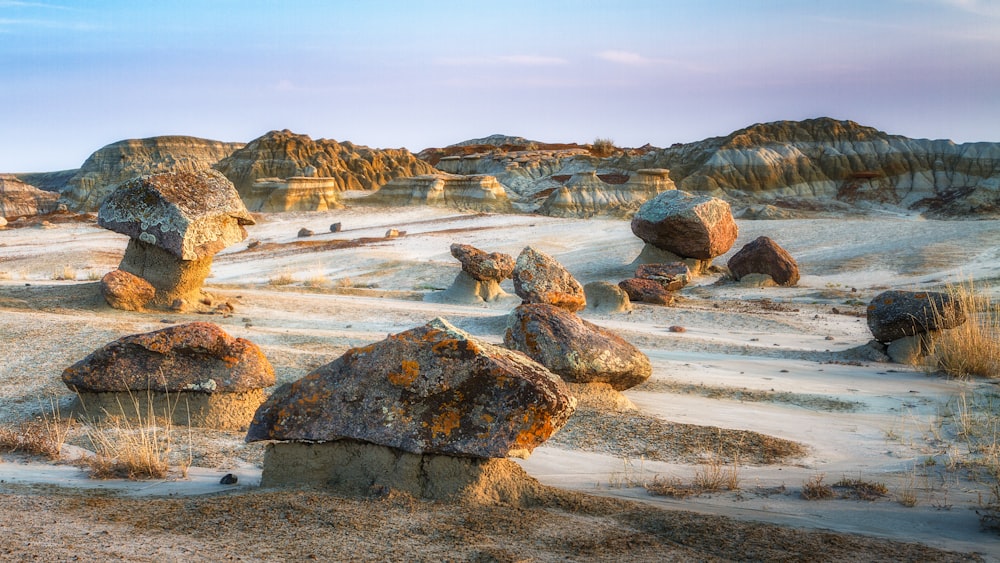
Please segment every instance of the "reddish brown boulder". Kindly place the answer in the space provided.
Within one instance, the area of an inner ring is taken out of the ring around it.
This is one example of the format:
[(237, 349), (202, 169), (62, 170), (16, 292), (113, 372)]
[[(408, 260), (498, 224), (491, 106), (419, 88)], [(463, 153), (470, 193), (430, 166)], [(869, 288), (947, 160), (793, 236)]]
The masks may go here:
[(633, 217), (631, 227), (634, 234), (644, 241), (660, 249), (668, 251), (684, 258), (711, 259), (727, 252), (733, 246), (738, 234), (738, 229), (728, 203), (718, 198), (695, 195), (678, 190), (665, 191), (643, 204)]
[(509, 348), (523, 352), (569, 382), (574, 383), (606, 383), (620, 391), (638, 385), (650, 377), (652, 369), (649, 359), (634, 346), (615, 334), (562, 309), (548, 304), (523, 304), (515, 309), (509, 317), (503, 343)]
[(183, 392), (190, 391), (204, 393), (242, 392), (266, 387), (275, 384), (273, 369), (258, 346), (241, 338), (233, 338), (212, 323), (195, 322), (146, 333), (124, 337), (106, 345), (63, 371), (62, 380), (72, 390), (78, 392)]
[(765, 236), (761, 236), (746, 245), (729, 259), (728, 266), (734, 278), (738, 280), (747, 275), (754, 273), (768, 275), (779, 285), (786, 286), (794, 286), (798, 281), (800, 276), (797, 263), (791, 255), (771, 239)]
[(656, 281), (639, 278), (632, 278), (620, 281), (618, 285), (625, 291), (632, 302), (640, 302), (661, 305), (672, 305), (674, 301), (674, 296), (672, 292), (666, 289), (663, 285)]
[(461, 262), (462, 270), (478, 281), (493, 281), (500, 282), (510, 277), (515, 267), (515, 261), (510, 255), (503, 253), (487, 253), (470, 245), (456, 243), (451, 245), (450, 249), (451, 255)]
[(669, 291), (676, 291), (686, 286), (690, 276), (690, 271), (687, 265), (682, 262), (674, 262), (662, 264), (641, 264), (636, 268), (635, 278), (645, 279), (657, 282)]
[(557, 306), (572, 312), (580, 311), (586, 307), (586, 297), (582, 286), (563, 266), (552, 257), (528, 246), (518, 256), (512, 275), (516, 294), (526, 303), (545, 303)]
[(880, 342), (887, 343), (906, 337), (933, 331), (953, 328), (966, 322), (966, 315), (960, 303), (947, 293), (937, 292), (920, 292), (889, 290), (874, 297), (867, 308), (867, 323), (875, 339)]
[(438, 318), (425, 325), (397, 334), (377, 343), (347, 351), (344, 355), (295, 382), (280, 387), (256, 413), (246, 441), (281, 440), (317, 442), (350, 439), (381, 445), (417, 454), (441, 454), (487, 458), (525, 456), (563, 426), (576, 407), (562, 379), (523, 354), (482, 342)]
[(148, 303), (154, 300), (156, 289), (146, 280), (123, 270), (117, 269), (106, 274), (101, 280), (100, 287), (102, 295), (110, 306), (117, 309), (131, 311), (143, 311)]

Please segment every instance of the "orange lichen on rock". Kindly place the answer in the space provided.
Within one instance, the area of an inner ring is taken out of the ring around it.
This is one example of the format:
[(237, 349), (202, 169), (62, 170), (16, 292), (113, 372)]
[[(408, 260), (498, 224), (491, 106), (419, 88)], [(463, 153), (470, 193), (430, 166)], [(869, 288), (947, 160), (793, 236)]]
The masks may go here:
[(388, 378), (391, 383), (398, 386), (409, 386), (416, 380), (419, 375), (420, 371), (418, 362), (410, 360), (403, 360), (401, 363), (401, 368), (399, 372), (389, 372)]
[(432, 438), (436, 438), (440, 436), (446, 437), (450, 435), (452, 431), (460, 426), (461, 420), (461, 416), (459, 412), (454, 410), (447, 410), (434, 417), (431, 423), (431, 428)]

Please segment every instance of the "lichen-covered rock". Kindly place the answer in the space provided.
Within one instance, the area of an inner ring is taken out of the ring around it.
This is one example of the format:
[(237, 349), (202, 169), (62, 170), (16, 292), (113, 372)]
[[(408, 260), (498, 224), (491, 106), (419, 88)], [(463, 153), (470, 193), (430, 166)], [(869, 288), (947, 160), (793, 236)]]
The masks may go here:
[(633, 217), (631, 227), (634, 234), (647, 243), (685, 258), (711, 259), (727, 252), (733, 246), (738, 234), (738, 229), (728, 203), (718, 198), (696, 195), (678, 190), (669, 190), (661, 193), (645, 203)]
[(111, 307), (122, 310), (135, 311), (143, 311), (146, 307), (155, 297), (156, 290), (148, 281), (135, 275), (120, 269), (116, 269), (103, 276), (100, 284), (101, 292), (106, 301)]
[(610, 313), (627, 312), (633, 309), (630, 299), (627, 293), (617, 285), (606, 281), (595, 281), (584, 285), (584, 289), (588, 308), (595, 311), (605, 313)]
[(889, 290), (874, 297), (867, 308), (867, 323), (875, 339), (880, 342), (887, 343), (906, 337), (933, 331), (952, 328), (966, 322), (966, 315), (960, 303), (947, 293), (937, 292), (918, 292), (895, 290)]
[(439, 318), (426, 324), (364, 347), (348, 350), (344, 355), (295, 382), (280, 387), (257, 412), (246, 439), (250, 442), (263, 440), (328, 441), (349, 438), (420, 454), (442, 454), (487, 458), (525, 456), (556, 432), (574, 411), (575, 401), (560, 378), (524, 355), (480, 341)]
[(625, 291), (631, 302), (638, 302), (661, 305), (672, 305), (674, 301), (674, 296), (672, 292), (667, 289), (657, 281), (639, 278), (630, 278), (619, 282), (618, 286)]
[(787, 286), (794, 286), (799, 280), (800, 276), (797, 263), (792, 256), (769, 237), (761, 236), (746, 245), (730, 258), (727, 264), (733, 277), (738, 280), (750, 274), (760, 274), (769, 275), (778, 285)]
[(676, 291), (681, 289), (687, 285), (690, 275), (690, 269), (684, 262), (671, 262), (660, 264), (639, 264), (636, 269), (635, 276), (637, 278), (650, 280), (658, 283), (666, 289), (670, 291)]
[(167, 173), (141, 177), (123, 183), (104, 200), (98, 215), (98, 224), (103, 227), (166, 250), (182, 260), (193, 260), (213, 255), (220, 250), (247, 237), (243, 226), (255, 223), (230, 182), (218, 172), (208, 170), (194, 173), (184, 172)]
[(216, 325), (203, 322), (195, 322), (146, 333), (127, 336), (106, 345), (64, 370), (62, 380), (74, 392), (164, 392), (235, 393), (264, 388), (275, 384), (273, 369), (258, 346), (242, 338), (233, 338)]
[(528, 246), (518, 256), (512, 275), (516, 294), (526, 303), (545, 303), (557, 306), (572, 312), (580, 311), (586, 307), (586, 297), (581, 285), (560, 263), (550, 256)]
[(509, 348), (523, 352), (569, 382), (576, 383), (607, 383), (617, 390), (629, 389), (648, 379), (652, 372), (650, 361), (641, 351), (614, 333), (591, 323), (570, 312), (548, 304), (525, 304), (516, 308), (509, 317), (503, 343)]
[(454, 243), (450, 247), (450, 252), (462, 265), (462, 270), (467, 273), (474, 279), (480, 281), (491, 281), (500, 282), (510, 277), (515, 267), (515, 261), (510, 255), (503, 253), (487, 253), (470, 245)]

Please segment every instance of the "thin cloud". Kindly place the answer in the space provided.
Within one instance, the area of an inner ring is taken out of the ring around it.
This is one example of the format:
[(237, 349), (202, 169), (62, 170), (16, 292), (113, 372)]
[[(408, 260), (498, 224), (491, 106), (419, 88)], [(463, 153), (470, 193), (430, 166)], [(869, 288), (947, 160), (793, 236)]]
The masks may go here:
[(527, 66), (552, 66), (568, 64), (567, 60), (557, 57), (553, 57), (534, 55), (504, 55), (502, 56), (476, 57), (443, 57), (435, 59), (435, 64), (446, 66), (491, 66), (504, 65)]
[(13, 27), (28, 27), (82, 31), (91, 31), (97, 29), (97, 26), (84, 22), (62, 21), (58, 21), (39, 19), (22, 19), (0, 18), (0, 26)]
[(654, 61), (634, 52), (614, 50), (599, 52), (596, 56), (603, 60), (615, 63), (637, 66), (651, 65)]
[(13, 0), (0, 0), (0, 8), (38, 8), (71, 11), (78, 11), (76, 8), (39, 2), (33, 2)]

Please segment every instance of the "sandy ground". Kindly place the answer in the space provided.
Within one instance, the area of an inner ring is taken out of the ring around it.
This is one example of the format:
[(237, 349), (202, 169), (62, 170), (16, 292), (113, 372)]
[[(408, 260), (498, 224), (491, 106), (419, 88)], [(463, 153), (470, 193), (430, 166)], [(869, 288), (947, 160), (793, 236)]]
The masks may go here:
[[(948, 380), (910, 366), (869, 361), (855, 350), (870, 338), (862, 312), (872, 296), (888, 288), (932, 288), (968, 278), (989, 289), (1000, 276), (1000, 221), (936, 222), (899, 215), (867, 218), (740, 222), (740, 237), (732, 252), (759, 235), (771, 236), (797, 259), (804, 276), (797, 288), (753, 288), (706, 277), (682, 291), (677, 307), (637, 306), (631, 314), (582, 313), (583, 317), (617, 332), (647, 353), (655, 369), (650, 381), (624, 393), (639, 409), (627, 415), (585, 412), (520, 465), (552, 491), (534, 506), (481, 509), (418, 501), (398, 495), (365, 500), (340, 499), (320, 491), (267, 491), (259, 488), (261, 447), (243, 444), (240, 433), (174, 431), (174, 455), (194, 462), (189, 474), (155, 482), (95, 481), (76, 465), (5, 455), (0, 466), (0, 553), (11, 558), (177, 560), (264, 560), (309, 558), (508, 560), (817, 560), (935, 560), (951, 558), (939, 549), (1000, 561), (1000, 535), (981, 530), (977, 514), (990, 492), (960, 461), (969, 458), (948, 414), (964, 394), (987, 393), (996, 386), (984, 382)], [(262, 346), (284, 383), (357, 347), (441, 316), (488, 341), (501, 342), (506, 314), (519, 302), (516, 297), (471, 307), (422, 300), (449, 286), (460, 268), (447, 249), (454, 241), (515, 255), (527, 244), (554, 256), (582, 282), (628, 278), (643, 243), (631, 234), (627, 221), (467, 214), (432, 208), (378, 209), (351, 208), (334, 212), (270, 215), (249, 229), (250, 239), (217, 255), (208, 289), (237, 305), (233, 316), (129, 313), (108, 308), (98, 294), (96, 278), (118, 264), (127, 239), (86, 223), (0, 230), (0, 422), (11, 424), (35, 416), (53, 402), (67, 407), (72, 396), (59, 380), (61, 370), (116, 337), (195, 320), (209, 320)], [(669, 478), (689, 482), (713, 464), (738, 473), (739, 489), (677, 499), (652, 495), (642, 486)], [(845, 478), (884, 483), (890, 493), (874, 501), (851, 499), (805, 501), (799, 494), (805, 481), (820, 475), (830, 484)], [(739, 431), (796, 442), (805, 454), (765, 461), (752, 439), (739, 442)], [(237, 486), (220, 486), (218, 478), (229, 471), (241, 477)], [(85, 433), (76, 428), (68, 443), (87, 448)], [(383, 239), (388, 228), (407, 231), (403, 238)], [(303, 240), (295, 235), (302, 226), (319, 233)], [(329, 233), (333, 222), (343, 222), (343, 232)], [(914, 497), (913, 508), (897, 501)], [(141, 536), (142, 548), (127, 546)]]

